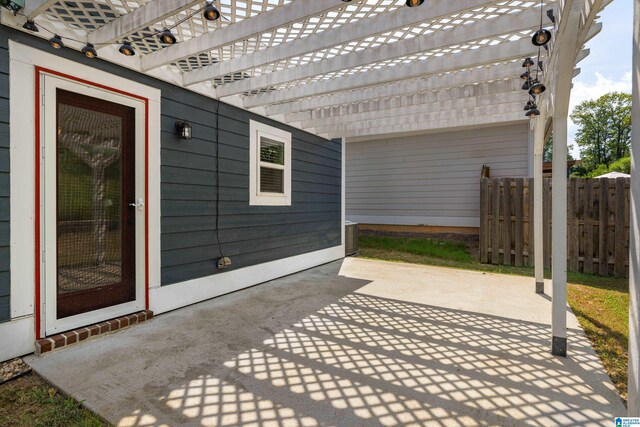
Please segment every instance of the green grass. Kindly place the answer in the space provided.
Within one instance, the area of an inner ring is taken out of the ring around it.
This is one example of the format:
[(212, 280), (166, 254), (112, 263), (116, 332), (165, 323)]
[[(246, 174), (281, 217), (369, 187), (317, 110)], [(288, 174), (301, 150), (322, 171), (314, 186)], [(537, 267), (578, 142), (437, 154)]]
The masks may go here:
[(0, 426), (33, 427), (89, 427), (110, 426), (105, 421), (85, 408), (81, 404), (70, 397), (63, 396), (41, 378), (34, 374), (30, 374), (0, 386)]
[[(568, 302), (593, 345), (612, 381), (623, 399), (627, 398), (628, 328), (628, 308), (629, 304), (628, 279), (622, 278), (604, 277), (581, 273), (568, 272)], [(469, 247), (463, 243), (434, 239), (418, 238), (359, 236), (359, 252), (361, 257), (376, 259), (472, 270), (502, 274), (510, 274), (530, 277), (534, 277), (534, 268), (498, 265), (482, 264), (471, 255)], [(545, 277), (550, 279), (550, 271), (545, 271)]]

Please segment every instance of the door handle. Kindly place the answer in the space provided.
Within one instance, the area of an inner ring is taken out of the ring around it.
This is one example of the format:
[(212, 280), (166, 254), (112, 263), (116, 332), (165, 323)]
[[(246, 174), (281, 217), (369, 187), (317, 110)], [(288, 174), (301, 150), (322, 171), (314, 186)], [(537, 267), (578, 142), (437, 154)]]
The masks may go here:
[(142, 198), (138, 198), (137, 201), (138, 202), (131, 203), (130, 202), (128, 206), (137, 208), (138, 211), (142, 211), (144, 207), (144, 202)]

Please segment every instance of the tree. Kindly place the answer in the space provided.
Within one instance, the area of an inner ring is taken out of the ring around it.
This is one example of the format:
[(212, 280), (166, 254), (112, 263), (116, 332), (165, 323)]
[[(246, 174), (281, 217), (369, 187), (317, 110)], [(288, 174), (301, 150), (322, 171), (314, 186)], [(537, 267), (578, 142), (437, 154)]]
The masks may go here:
[(578, 127), (576, 135), (576, 141), (579, 146), (584, 169), (589, 172), (595, 170), (601, 164), (607, 168), (618, 159), (629, 156), (631, 133), (631, 94), (616, 92), (611, 92), (595, 100), (588, 100), (581, 103), (572, 111), (571, 118)]
[[(547, 162), (553, 160), (553, 136), (551, 135), (546, 142), (543, 149), (543, 161)], [(571, 150), (573, 149), (573, 145), (569, 144), (567, 148), (568, 148), (567, 155), (567, 160), (575, 160), (572, 155)]]

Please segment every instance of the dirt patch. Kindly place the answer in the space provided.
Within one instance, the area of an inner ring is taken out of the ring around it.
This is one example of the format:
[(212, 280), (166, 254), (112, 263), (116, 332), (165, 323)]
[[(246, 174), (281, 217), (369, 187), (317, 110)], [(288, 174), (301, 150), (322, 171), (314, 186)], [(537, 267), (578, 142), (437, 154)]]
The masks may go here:
[(416, 238), (440, 240), (464, 244), (468, 252), (475, 260), (479, 260), (479, 236), (475, 234), (463, 233), (430, 233), (408, 232), (376, 231), (378, 230), (359, 230), (359, 234), (363, 236), (376, 236), (393, 237)]

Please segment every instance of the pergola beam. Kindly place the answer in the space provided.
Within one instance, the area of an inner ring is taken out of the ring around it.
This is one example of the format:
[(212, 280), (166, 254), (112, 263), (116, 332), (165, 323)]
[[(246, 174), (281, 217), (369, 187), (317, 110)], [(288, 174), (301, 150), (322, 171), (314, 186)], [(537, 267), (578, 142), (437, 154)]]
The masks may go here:
[[(503, 83), (514, 76), (514, 71), (520, 64), (513, 64), (513, 69), (510, 65), (502, 63), (458, 72), (439, 75), (424, 76), (412, 79), (398, 81), (354, 90), (342, 91), (316, 97), (271, 105), (266, 106), (266, 114), (271, 115), (293, 113), (327, 107), (368, 101), (369, 100), (432, 91), (444, 90), (469, 85), (485, 84), (489, 82), (494, 83)], [(261, 106), (260, 100), (262, 96), (256, 96), (245, 97), (243, 105), (246, 109)]]
[[(351, 105), (333, 109), (327, 117), (311, 117), (300, 122), (303, 129), (336, 126), (340, 126), (352, 122), (364, 122), (377, 123), (379, 120), (400, 115), (412, 116), (450, 110), (469, 109), (478, 109), (486, 111), (494, 111), (495, 106), (521, 100), (521, 108), (526, 99), (522, 90), (518, 87), (514, 90), (500, 93), (486, 94), (475, 96), (465, 96), (461, 90), (451, 90), (439, 99), (438, 94), (429, 94), (425, 96), (417, 96), (413, 99), (386, 99), (370, 103), (375, 104), (370, 111), (356, 112), (359, 105)], [(326, 109), (319, 112), (307, 112), (311, 115), (328, 112)], [(524, 118), (524, 112), (520, 107), (522, 113)]]
[(453, 59), (447, 55), (433, 58), (428, 61), (423, 61), (383, 68), (362, 73), (357, 73), (338, 79), (333, 79), (270, 92), (265, 94), (255, 95), (244, 105), (266, 105), (325, 94), (376, 85), (388, 82), (404, 80), (430, 74), (436, 74), (478, 67), (487, 64), (493, 64), (527, 56), (535, 56), (536, 52), (530, 40), (528, 38), (461, 52)]
[(387, 117), (372, 122), (364, 121), (346, 121), (342, 124), (313, 127), (317, 133), (326, 134), (332, 137), (347, 136), (362, 136), (374, 133), (385, 133), (385, 129), (399, 128), (405, 126), (409, 129), (426, 123), (457, 122), (457, 126), (463, 126), (466, 119), (473, 119), (477, 117), (495, 116), (496, 118), (513, 117), (516, 113), (520, 121), (525, 119), (522, 109), (522, 100), (496, 105), (489, 111), (469, 107), (442, 111), (426, 112), (410, 115), (403, 114), (403, 110), (395, 110), (389, 113)]
[(365, 140), (370, 137), (401, 133), (422, 132), (465, 127), (490, 125), (499, 123), (502, 124), (519, 122), (524, 124), (523, 116), (520, 111), (512, 112), (501, 114), (488, 114), (471, 117), (462, 118), (443, 115), (441, 119), (429, 121), (421, 121), (417, 120), (411, 123), (401, 123), (385, 126), (368, 128), (364, 130), (360, 129), (343, 129), (339, 130), (331, 129), (319, 129), (317, 134), (322, 134), (329, 138), (341, 137), (356, 138), (360, 140)]
[(133, 34), (169, 17), (173, 16), (195, 5), (202, 3), (202, 0), (154, 0), (140, 7), (135, 10), (108, 23), (88, 34), (88, 41), (94, 44), (110, 43), (123, 39), (129, 35)]
[(430, 3), (429, 7), (413, 8), (401, 7), (390, 13), (380, 14), (369, 19), (362, 19), (348, 25), (344, 25), (302, 38), (248, 54), (222, 62), (210, 65), (185, 73), (184, 80), (187, 85), (196, 83), (254, 68), (319, 51), (353, 41), (379, 35), (396, 29), (414, 26), (419, 24), (476, 8), (493, 4), (497, 0), (435, 0)]
[(215, 31), (204, 34), (144, 56), (142, 60), (142, 67), (145, 71), (175, 62), (181, 59), (212, 51), (235, 42), (245, 40), (287, 26), (341, 7), (345, 7), (348, 5), (340, 0), (314, 0), (312, 1), (295, 1), (272, 9), (249, 19), (243, 20)]
[(29, 19), (33, 19), (39, 15), (43, 13), (58, 2), (58, 0), (27, 0), (25, 4), (24, 10), (22, 12)]
[[(242, 93), (261, 88), (274, 86), (297, 80), (302, 80), (321, 75), (409, 56), (452, 46), (459, 46), (469, 42), (482, 40), (538, 27), (536, 20), (539, 13), (535, 8), (515, 14), (510, 14), (464, 26), (455, 26), (450, 29), (406, 39), (372, 48), (330, 58), (300, 66), (288, 68), (220, 86), (217, 91), (220, 97)], [(452, 57), (463, 52), (447, 53), (437, 58), (451, 62)], [(436, 61), (433, 56), (428, 62)]]

